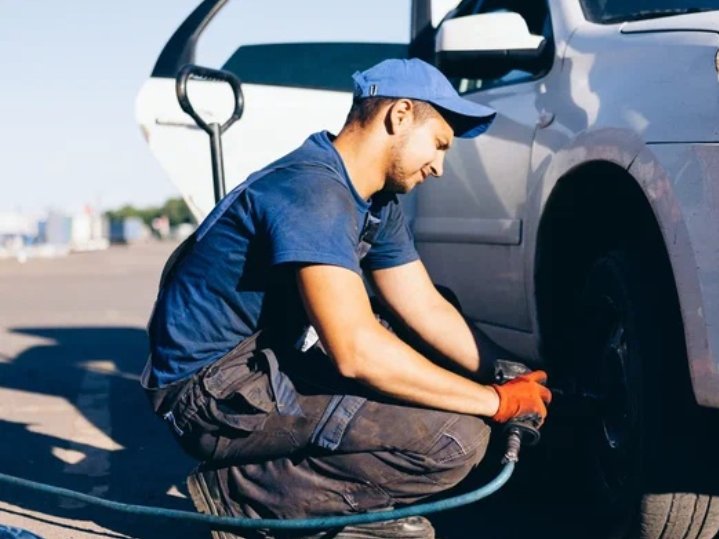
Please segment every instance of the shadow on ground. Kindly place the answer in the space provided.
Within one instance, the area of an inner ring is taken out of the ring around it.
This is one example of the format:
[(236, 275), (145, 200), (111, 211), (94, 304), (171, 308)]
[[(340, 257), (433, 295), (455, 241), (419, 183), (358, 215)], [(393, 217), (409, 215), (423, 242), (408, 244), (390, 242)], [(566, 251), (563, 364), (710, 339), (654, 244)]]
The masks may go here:
[[(137, 380), (147, 357), (147, 337), (143, 330), (130, 327), (66, 327), (62, 328), (14, 328), (13, 332), (50, 339), (54, 344), (31, 347), (0, 366), (0, 387), (35, 394), (60, 397), (76, 408), (78, 413), (122, 448), (111, 450), (35, 432), (34, 425), (0, 420), (0, 472), (83, 492), (126, 503), (155, 505), (175, 509), (193, 510), (190, 500), (166, 494), (173, 486), (186, 495), (184, 480), (194, 463), (181, 452), (160, 420), (153, 415)], [(0, 488), (0, 499), (26, 509), (78, 520), (92, 520), (106, 528), (135, 537), (178, 537), (205, 536), (203, 529), (187, 524), (119, 513), (46, 494), (42, 494), (3, 484)], [(82, 459), (71, 464), (54, 455), (64, 450)], [(104, 372), (92, 368), (100, 362), (116, 367)], [(68, 525), (68, 535), (72, 536), (73, 527)], [(37, 518), (27, 513), (28, 521)]]

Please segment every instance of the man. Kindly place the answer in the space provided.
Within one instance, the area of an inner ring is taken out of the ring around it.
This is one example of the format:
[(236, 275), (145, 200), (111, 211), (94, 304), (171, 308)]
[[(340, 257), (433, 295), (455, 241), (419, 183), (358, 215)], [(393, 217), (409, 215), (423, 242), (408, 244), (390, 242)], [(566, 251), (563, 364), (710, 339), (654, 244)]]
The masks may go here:
[[(471, 138), (485, 131), (495, 115), (492, 110), (461, 98), (438, 70), (418, 59), (385, 61), (354, 76), (355, 98), (345, 126), (336, 137), (326, 132), (312, 135), (301, 147), (251, 176), (223, 199), (166, 268), (150, 326), (151, 360), (142, 378), (157, 411), (165, 419), (183, 448), (204, 463), (187, 481), (192, 498), (200, 511), (236, 516), (289, 518), (380, 510), (418, 500), (456, 485), (484, 456), (490, 431), (483, 417), (499, 422), (532, 412), (544, 419), (551, 394), (541, 383), (546, 377), (540, 370), (500, 387), (482, 385), (473, 380), (481, 365), (476, 338), (457, 309), (436, 290), (419, 259), (395, 194), (408, 192), (429, 177), (442, 175), (444, 157), (456, 137)], [(424, 518), (344, 528), (337, 537), (435, 537), (431, 525)], [(373, 311), (363, 274), (399, 330), (448, 363), (442, 367), (401, 340)]]

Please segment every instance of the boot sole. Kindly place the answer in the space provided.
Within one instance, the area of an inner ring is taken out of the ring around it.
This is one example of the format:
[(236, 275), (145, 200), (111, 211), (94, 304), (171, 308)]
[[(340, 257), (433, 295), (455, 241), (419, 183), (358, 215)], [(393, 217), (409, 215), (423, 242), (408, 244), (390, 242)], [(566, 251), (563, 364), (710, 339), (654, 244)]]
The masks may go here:
[[(204, 478), (200, 472), (194, 472), (188, 476), (186, 483), (190, 496), (196, 508), (200, 513), (217, 516), (228, 516), (224, 511), (220, 510), (212, 500), (209, 489)], [(224, 531), (212, 529), (211, 532), (212, 539), (243, 539), (243, 537)]]

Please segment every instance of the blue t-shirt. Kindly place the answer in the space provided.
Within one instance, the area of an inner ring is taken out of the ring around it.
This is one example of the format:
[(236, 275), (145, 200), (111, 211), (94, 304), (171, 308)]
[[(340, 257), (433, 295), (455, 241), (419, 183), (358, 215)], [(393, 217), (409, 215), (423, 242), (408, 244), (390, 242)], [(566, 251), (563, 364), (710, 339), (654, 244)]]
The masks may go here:
[[(411, 232), (405, 222), (396, 196), (379, 193), (367, 202), (355, 190), (329, 133), (322, 132), (310, 136), (301, 147), (252, 175), (220, 201), (197, 230), (195, 243), (173, 269), (158, 296), (149, 327), (150, 348), (152, 360), (151, 384), (160, 387), (184, 378), (223, 356), (245, 338), (262, 329), (281, 341), (291, 343), (298, 339), (309, 323), (296, 284), (295, 263), (316, 263), (340, 266), (358, 273), (401, 265), (418, 259)], [(369, 252), (363, 241), (370, 227), (375, 231)]]

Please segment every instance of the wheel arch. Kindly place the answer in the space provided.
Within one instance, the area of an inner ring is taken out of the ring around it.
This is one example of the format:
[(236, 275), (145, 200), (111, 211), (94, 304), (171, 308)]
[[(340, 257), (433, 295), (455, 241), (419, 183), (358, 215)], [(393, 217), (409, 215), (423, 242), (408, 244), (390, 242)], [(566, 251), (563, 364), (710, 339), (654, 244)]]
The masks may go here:
[(574, 300), (593, 261), (602, 254), (619, 248), (639, 252), (649, 267), (653, 267), (652, 278), (661, 289), (669, 291), (664, 300), (668, 313), (667, 326), (676, 332), (678, 344), (682, 349), (682, 370), (686, 371), (686, 351), (682, 319), (672, 265), (661, 228), (652, 205), (643, 188), (624, 166), (610, 161), (597, 160), (579, 164), (568, 171), (557, 181), (544, 206), (537, 232), (534, 266), (534, 280), (537, 315), (537, 326), (542, 357), (557, 359), (560, 365), (571, 358), (563, 357), (566, 328), (570, 327)]

